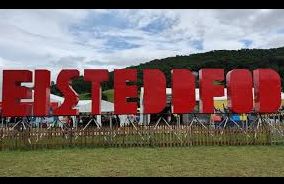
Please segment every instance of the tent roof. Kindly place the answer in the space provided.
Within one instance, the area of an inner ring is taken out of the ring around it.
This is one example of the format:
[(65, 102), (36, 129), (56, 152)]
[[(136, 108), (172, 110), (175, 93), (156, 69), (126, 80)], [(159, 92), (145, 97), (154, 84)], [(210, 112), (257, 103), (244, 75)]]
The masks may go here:
[[(90, 100), (79, 100), (79, 101), (76, 107), (77, 108), (79, 109), (79, 112), (91, 112), (91, 107), (92, 101)], [(114, 104), (110, 102), (103, 100), (101, 100), (101, 112), (113, 112), (114, 110)], [(63, 103), (64, 99), (65, 98), (52, 94), (50, 94), (50, 101), (53, 102), (58, 102), (59, 104)], [(23, 99), (22, 102), (33, 102), (34, 99), (33, 98), (34, 95), (32, 95), (32, 99)], [(34, 93), (34, 91), (31, 92)]]
[(62, 103), (64, 100), (64, 98), (53, 94), (50, 94), (50, 101), (53, 102), (57, 102), (57, 101)]
[[(92, 101), (90, 100), (79, 100), (79, 101), (76, 107), (77, 108), (79, 109), (79, 112), (91, 112), (91, 107)], [(114, 104), (110, 102), (103, 100), (101, 100), (101, 112), (113, 112), (114, 110)], [(50, 102), (56, 102), (60, 104), (63, 103), (64, 99), (65, 98), (52, 94), (50, 94)], [(20, 101), (25, 102), (33, 102), (34, 100), (34, 90), (32, 90), (32, 98), (30, 99), (23, 99)]]
[[(52, 94), (50, 94), (50, 102), (54, 102), (63, 103), (64, 99), (65, 98)], [(32, 90), (32, 98), (30, 99), (23, 99), (20, 101), (25, 102), (33, 102), (34, 100), (34, 90)]]
[[(91, 107), (92, 101), (90, 100), (80, 100), (76, 107), (77, 108), (79, 109), (79, 112), (91, 112)], [(101, 112), (113, 112), (114, 110), (114, 104), (110, 102), (103, 100), (101, 100)]]

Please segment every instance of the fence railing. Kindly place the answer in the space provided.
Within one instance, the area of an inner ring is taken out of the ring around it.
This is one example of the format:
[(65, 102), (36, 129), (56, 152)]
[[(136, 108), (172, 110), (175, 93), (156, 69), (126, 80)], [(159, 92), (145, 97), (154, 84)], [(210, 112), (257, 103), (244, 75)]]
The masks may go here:
[(109, 127), (89, 127), (85, 129), (63, 129), (58, 127), (49, 129), (45, 128), (30, 128), (19, 130), (8, 128), (4, 128), (0, 129), (0, 150), (30, 149), (53, 148), (78, 147), (175, 147), (205, 145), (267, 145), (284, 143), (284, 126), (273, 127), (269, 126), (249, 127), (242, 129), (235, 127), (218, 128), (210, 126), (206, 127), (199, 125), (174, 125), (168, 126), (164, 125), (154, 126), (144, 126)]

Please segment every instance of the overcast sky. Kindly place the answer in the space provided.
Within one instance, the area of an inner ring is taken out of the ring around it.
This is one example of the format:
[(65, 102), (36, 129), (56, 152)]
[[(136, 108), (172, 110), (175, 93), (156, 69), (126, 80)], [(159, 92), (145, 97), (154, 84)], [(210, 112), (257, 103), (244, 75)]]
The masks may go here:
[(75, 68), (81, 71), (85, 68), (105, 68), (109, 69), (126, 67), (155, 59), (178, 55), (185, 55), (213, 50), (224, 49), (259, 48), (268, 48), (284, 46), (284, 10), (278, 10), (5, 10), (1, 9), (0, 14), (0, 68), (38, 69), (42, 68), (51, 70), (53, 81), (61, 68)]

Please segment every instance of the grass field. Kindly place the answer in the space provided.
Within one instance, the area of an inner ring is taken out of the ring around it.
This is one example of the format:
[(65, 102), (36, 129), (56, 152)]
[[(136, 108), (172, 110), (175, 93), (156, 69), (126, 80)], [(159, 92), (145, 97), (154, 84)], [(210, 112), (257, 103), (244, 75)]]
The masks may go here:
[[(108, 89), (110, 90), (106, 90), (102, 92), (105, 96), (106, 94), (107, 100), (107, 101), (112, 102), (114, 102), (114, 89)], [(138, 91), (138, 98), (140, 95), (140, 91)]]
[(109, 148), (85, 149), (72, 149), (50, 150), (26, 151), (5, 151), (1, 152), (0, 161), (0, 176), (284, 176), (284, 146), (197, 146), (199, 147), (181, 148)]
[(114, 90), (112, 89), (108, 89), (110, 90), (106, 90), (102, 92), (105, 96), (106, 94), (107, 100), (107, 101), (112, 102), (114, 101)]
[(91, 98), (91, 94), (89, 93), (83, 93), (79, 95), (79, 99), (82, 100), (90, 100)]

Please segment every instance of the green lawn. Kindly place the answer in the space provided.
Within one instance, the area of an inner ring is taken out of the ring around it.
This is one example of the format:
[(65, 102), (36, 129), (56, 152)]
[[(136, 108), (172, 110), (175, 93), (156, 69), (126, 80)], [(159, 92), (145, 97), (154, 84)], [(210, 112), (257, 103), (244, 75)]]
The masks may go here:
[(117, 148), (77, 149), (46, 150), (30, 151), (4, 151), (0, 152), (0, 176), (284, 176), (284, 146), (196, 146), (198, 147), (180, 148)]
[(89, 93), (83, 93), (79, 95), (79, 99), (82, 100), (90, 100), (91, 98), (91, 94)]
[(112, 102), (114, 101), (114, 90), (112, 89), (108, 89), (110, 90), (106, 90), (102, 92), (105, 96), (106, 94), (107, 100), (107, 101)]
[[(106, 90), (102, 92), (105, 96), (106, 94), (107, 100), (107, 101), (114, 102), (114, 89), (108, 89), (110, 90)], [(140, 97), (140, 91), (138, 91), (138, 97)]]

